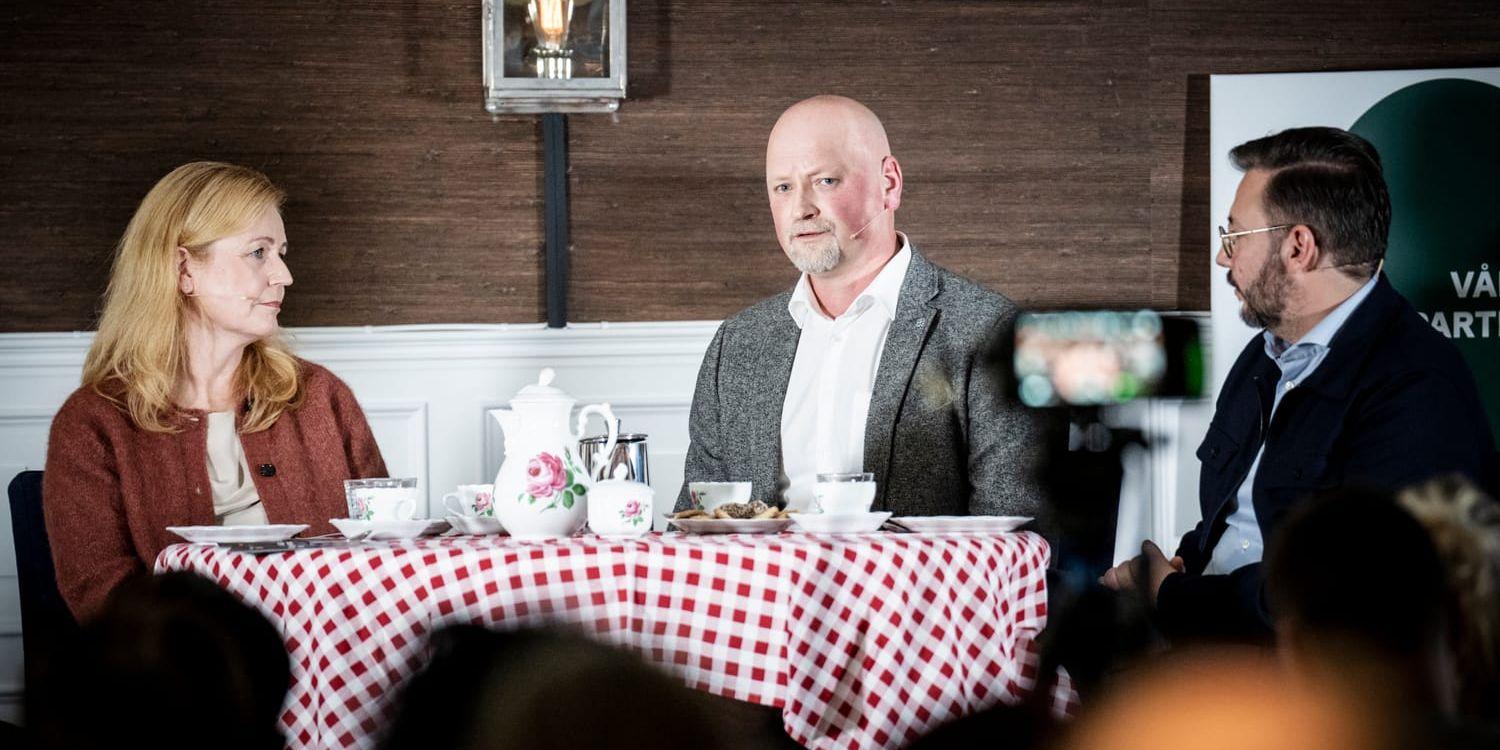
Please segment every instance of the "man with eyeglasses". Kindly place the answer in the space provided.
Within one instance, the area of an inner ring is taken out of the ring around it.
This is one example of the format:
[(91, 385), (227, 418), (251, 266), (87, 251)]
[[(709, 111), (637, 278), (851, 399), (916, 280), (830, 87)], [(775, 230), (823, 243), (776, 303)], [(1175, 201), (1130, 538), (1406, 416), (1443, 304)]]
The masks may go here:
[[(1394, 490), (1437, 475), (1457, 473), (1482, 484), (1494, 455), (1493, 441), (1474, 379), (1454, 345), (1432, 329), (1381, 273), (1390, 225), (1391, 206), (1378, 153), (1368, 141), (1335, 127), (1296, 128), (1242, 144), (1231, 151), (1231, 160), (1244, 174), (1233, 201), (1228, 227), (1220, 227), (1217, 259), (1241, 303), (1241, 319), (1264, 332), (1243, 350), (1225, 380), (1208, 433), (1199, 448), (1201, 522), (1184, 537), (1172, 560), (1148, 540), (1141, 555), (1108, 571), (1101, 581), (1112, 589), (1140, 591), (1154, 608), (1157, 624), (1172, 640), (1217, 639), (1264, 641), (1271, 637), (1272, 618), (1263, 599), (1262, 551), (1289, 510), (1311, 493), (1350, 484)], [(1370, 549), (1370, 555), (1399, 554), (1396, 550)]]

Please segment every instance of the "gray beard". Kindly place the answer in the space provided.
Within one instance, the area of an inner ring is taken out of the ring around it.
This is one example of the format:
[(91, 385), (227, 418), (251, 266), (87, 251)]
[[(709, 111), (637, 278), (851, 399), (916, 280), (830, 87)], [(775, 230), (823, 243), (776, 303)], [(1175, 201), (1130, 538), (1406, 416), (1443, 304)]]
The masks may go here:
[(797, 252), (789, 253), (790, 258), (798, 270), (806, 274), (812, 275), (826, 273), (836, 267), (842, 258), (841, 248), (835, 239), (820, 247), (812, 248), (805, 252)]

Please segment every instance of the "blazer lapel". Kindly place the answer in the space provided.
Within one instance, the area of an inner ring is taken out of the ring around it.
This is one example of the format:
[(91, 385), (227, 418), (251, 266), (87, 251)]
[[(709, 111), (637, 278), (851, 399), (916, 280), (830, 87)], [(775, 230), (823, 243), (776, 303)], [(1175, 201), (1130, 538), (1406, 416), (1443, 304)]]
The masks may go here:
[(767, 334), (757, 349), (758, 355), (754, 364), (761, 376), (754, 379), (757, 385), (751, 409), (753, 432), (751, 436), (750, 479), (759, 486), (774, 488), (770, 493), (754, 492), (756, 498), (779, 498), (781, 490), (779, 486), (781, 459), (781, 416), (800, 336), (800, 330), (789, 314), (783, 310), (767, 330)]
[(896, 313), (886, 337), (877, 372), (867, 415), (864, 450), (866, 471), (874, 474), (877, 484), (876, 509), (886, 508), (889, 467), (893, 451), (893, 430), (909, 389), (915, 366), (939, 309), (928, 304), (940, 292), (940, 283), (932, 265), (913, 247), (911, 260), (898, 300)]

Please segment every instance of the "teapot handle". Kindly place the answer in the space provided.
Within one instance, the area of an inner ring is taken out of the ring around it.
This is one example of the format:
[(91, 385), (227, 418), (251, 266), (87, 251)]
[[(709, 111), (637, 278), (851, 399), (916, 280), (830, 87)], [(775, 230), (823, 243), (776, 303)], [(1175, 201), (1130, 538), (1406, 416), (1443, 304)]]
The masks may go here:
[(612, 456), (618, 439), (618, 423), (609, 405), (605, 403), (585, 406), (579, 412), (577, 419), (577, 429), (572, 441), (576, 445), (584, 436), (588, 415), (592, 413), (600, 415), (605, 421), (607, 432), (607, 445), (603, 455), (605, 457), (591, 473), (590, 479), (595, 480), (602, 479), (610, 461), (608, 457)]

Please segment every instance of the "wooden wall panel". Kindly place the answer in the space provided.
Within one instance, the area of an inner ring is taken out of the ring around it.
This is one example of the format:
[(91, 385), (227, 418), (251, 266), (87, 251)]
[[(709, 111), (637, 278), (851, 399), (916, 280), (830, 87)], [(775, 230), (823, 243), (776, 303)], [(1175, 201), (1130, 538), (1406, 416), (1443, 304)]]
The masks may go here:
[(1500, 13), (1494, 0), (1377, 0), (1232, 2), (1228, 0), (1150, 0), (1151, 51), (1151, 247), (1168, 252), (1153, 253), (1152, 305), (1190, 309), (1208, 309), (1208, 283), (1224, 283), (1222, 270), (1210, 274), (1209, 265), (1199, 260), (1212, 251), (1211, 226), (1223, 220), (1209, 215), (1211, 160), (1228, 157), (1209, 153), (1209, 74), (1305, 72), (1500, 66)]
[(783, 107), (822, 91), (847, 94), (867, 103), (883, 118), (907, 183), (897, 223), (932, 258), (1017, 298), (1056, 305), (1144, 303), (1150, 291), (1145, 200), (1149, 185), (1145, 122), (1147, 26), (1144, 2), (960, 3), (751, 3), (719, 1), (669, 4), (671, 94), (628, 101), (617, 118), (573, 118), (575, 317), (583, 319), (670, 318), (691, 299), (695, 317), (724, 316), (794, 283), (797, 274), (778, 247), (766, 202), (763, 159), (766, 136)]
[[(1500, 65), (1500, 19), (1491, 2), (1112, 0), (631, 0), (630, 97), (617, 115), (572, 115), (572, 320), (718, 319), (791, 284), (795, 276), (774, 238), (762, 186), (764, 140), (780, 109), (806, 95), (833, 91), (861, 98), (883, 117), (908, 181), (898, 222), (932, 258), (1034, 307), (1097, 305), (1204, 309), (1208, 299), (1208, 85), (1210, 73)], [(481, 108), (479, 1), (415, 0), (309, 3), (288, 0), (131, 3), (18, 0), (7, 5), (0, 37), (0, 331), (90, 328), (112, 246), (141, 196), (162, 173), (190, 158), (217, 158), (261, 167), (293, 194), (286, 213), (296, 279), (282, 322), (293, 325), (543, 321), (540, 145), (535, 117), (490, 118)]]
[(0, 44), (0, 245), (7, 272), (0, 276), (0, 306), (5, 331), (90, 328), (113, 246), (148, 187), (173, 167), (194, 159), (219, 159), (259, 167), (291, 194), (285, 213), (294, 279), (282, 320), (289, 325), (536, 321), (542, 310), (539, 132), (534, 117), (494, 121), (481, 107), (479, 2), (239, 2), (231, 0), (138, 3), (49, 1), (7, 3)]

